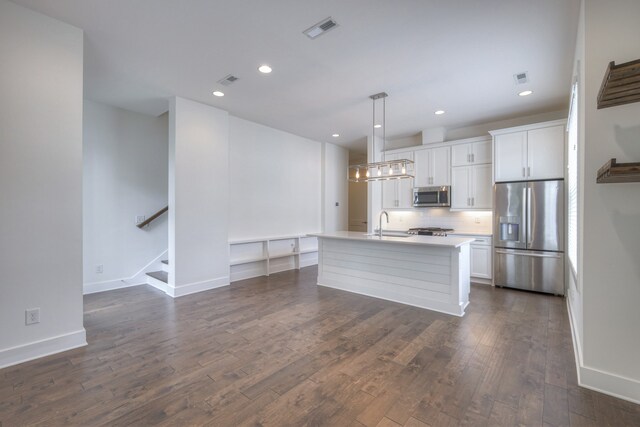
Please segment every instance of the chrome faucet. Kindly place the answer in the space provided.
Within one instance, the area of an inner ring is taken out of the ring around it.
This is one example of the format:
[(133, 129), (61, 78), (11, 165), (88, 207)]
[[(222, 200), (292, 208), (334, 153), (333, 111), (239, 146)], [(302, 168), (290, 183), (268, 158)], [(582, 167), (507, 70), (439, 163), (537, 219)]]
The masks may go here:
[(388, 225), (389, 221), (389, 217), (387, 212), (383, 210), (384, 211), (381, 211), (379, 218), (379, 230), (378, 230), (380, 239), (382, 236), (382, 217), (383, 213), (386, 217), (386, 221)]

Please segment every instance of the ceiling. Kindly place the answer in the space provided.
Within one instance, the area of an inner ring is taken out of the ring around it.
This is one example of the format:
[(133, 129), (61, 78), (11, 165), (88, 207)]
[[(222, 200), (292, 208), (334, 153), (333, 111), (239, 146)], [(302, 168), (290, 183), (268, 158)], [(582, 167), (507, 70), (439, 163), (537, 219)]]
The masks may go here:
[[(13, 0), (17, 3), (85, 30), (85, 96), (93, 100), (156, 116), (167, 110), (169, 96), (178, 95), (224, 109), (234, 115), (312, 139), (336, 143), (355, 150), (364, 150), (363, 137), (371, 133), (371, 93), (388, 92), (386, 137), (400, 137), (414, 134), (425, 128), (443, 126), (451, 128), (562, 109), (567, 107), (580, 0), (385, 0), (227, 0)], [(340, 26), (312, 41), (301, 32), (330, 15)], [(512, 74), (528, 71), (530, 83), (516, 87)], [(215, 83), (229, 73), (240, 79), (227, 88)], [(274, 69), (270, 75), (260, 74), (256, 68), (265, 62)], [(516, 94), (525, 88), (535, 91), (530, 97), (520, 97)], [(210, 95), (217, 88), (226, 94), (221, 98)], [(447, 111), (443, 116), (433, 115), (438, 108)]]

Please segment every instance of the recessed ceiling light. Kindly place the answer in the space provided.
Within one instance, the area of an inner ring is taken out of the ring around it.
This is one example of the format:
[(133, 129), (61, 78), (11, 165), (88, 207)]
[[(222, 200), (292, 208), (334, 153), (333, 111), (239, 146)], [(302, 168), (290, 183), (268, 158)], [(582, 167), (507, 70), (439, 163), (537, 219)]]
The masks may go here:
[(338, 133), (334, 133), (333, 135), (332, 133), (332, 137), (336, 138), (340, 136)]
[(522, 97), (530, 95), (533, 93), (531, 90), (527, 90), (520, 92), (518, 95)]
[(437, 115), (441, 115), (445, 113), (445, 111), (443, 110), (438, 110), (433, 114)]
[(262, 73), (263, 73), (267, 74), (272, 72), (272, 68), (269, 66), (265, 64), (263, 64), (257, 69)]
[(374, 128), (380, 128), (383, 126), (380, 124), (376, 124), (375, 123)]
[(214, 90), (213, 95), (219, 97), (223, 97), (224, 95), (224, 93), (220, 91), (215, 91)]

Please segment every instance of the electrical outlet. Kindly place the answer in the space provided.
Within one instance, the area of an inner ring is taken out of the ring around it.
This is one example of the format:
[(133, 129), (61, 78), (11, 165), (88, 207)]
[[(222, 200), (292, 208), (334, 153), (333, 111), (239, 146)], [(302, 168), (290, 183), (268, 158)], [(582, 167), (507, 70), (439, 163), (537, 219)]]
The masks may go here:
[(475, 217), (475, 223), (478, 224), (480, 223), (480, 219), (479, 217)]
[(25, 310), (25, 324), (28, 325), (35, 324), (40, 322), (40, 308), (32, 308), (34, 309), (29, 309)]
[(103, 266), (101, 263), (100, 265), (96, 265), (95, 270), (96, 273), (98, 274), (102, 274), (103, 272)]
[(335, 202), (335, 206), (338, 207), (339, 207), (339, 202)]
[(136, 225), (140, 224), (141, 223), (146, 219), (144, 215), (139, 215), (135, 217), (135, 221)]

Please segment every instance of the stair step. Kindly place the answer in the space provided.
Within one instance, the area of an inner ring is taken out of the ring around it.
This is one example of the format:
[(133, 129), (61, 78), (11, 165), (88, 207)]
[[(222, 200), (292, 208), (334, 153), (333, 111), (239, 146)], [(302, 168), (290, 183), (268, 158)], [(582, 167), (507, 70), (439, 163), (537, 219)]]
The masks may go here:
[(161, 263), (168, 265), (169, 263), (169, 261), (167, 260), (162, 260)]
[(149, 276), (161, 281), (165, 283), (168, 283), (168, 273), (164, 271), (154, 271), (156, 272), (151, 272), (145, 273)]

